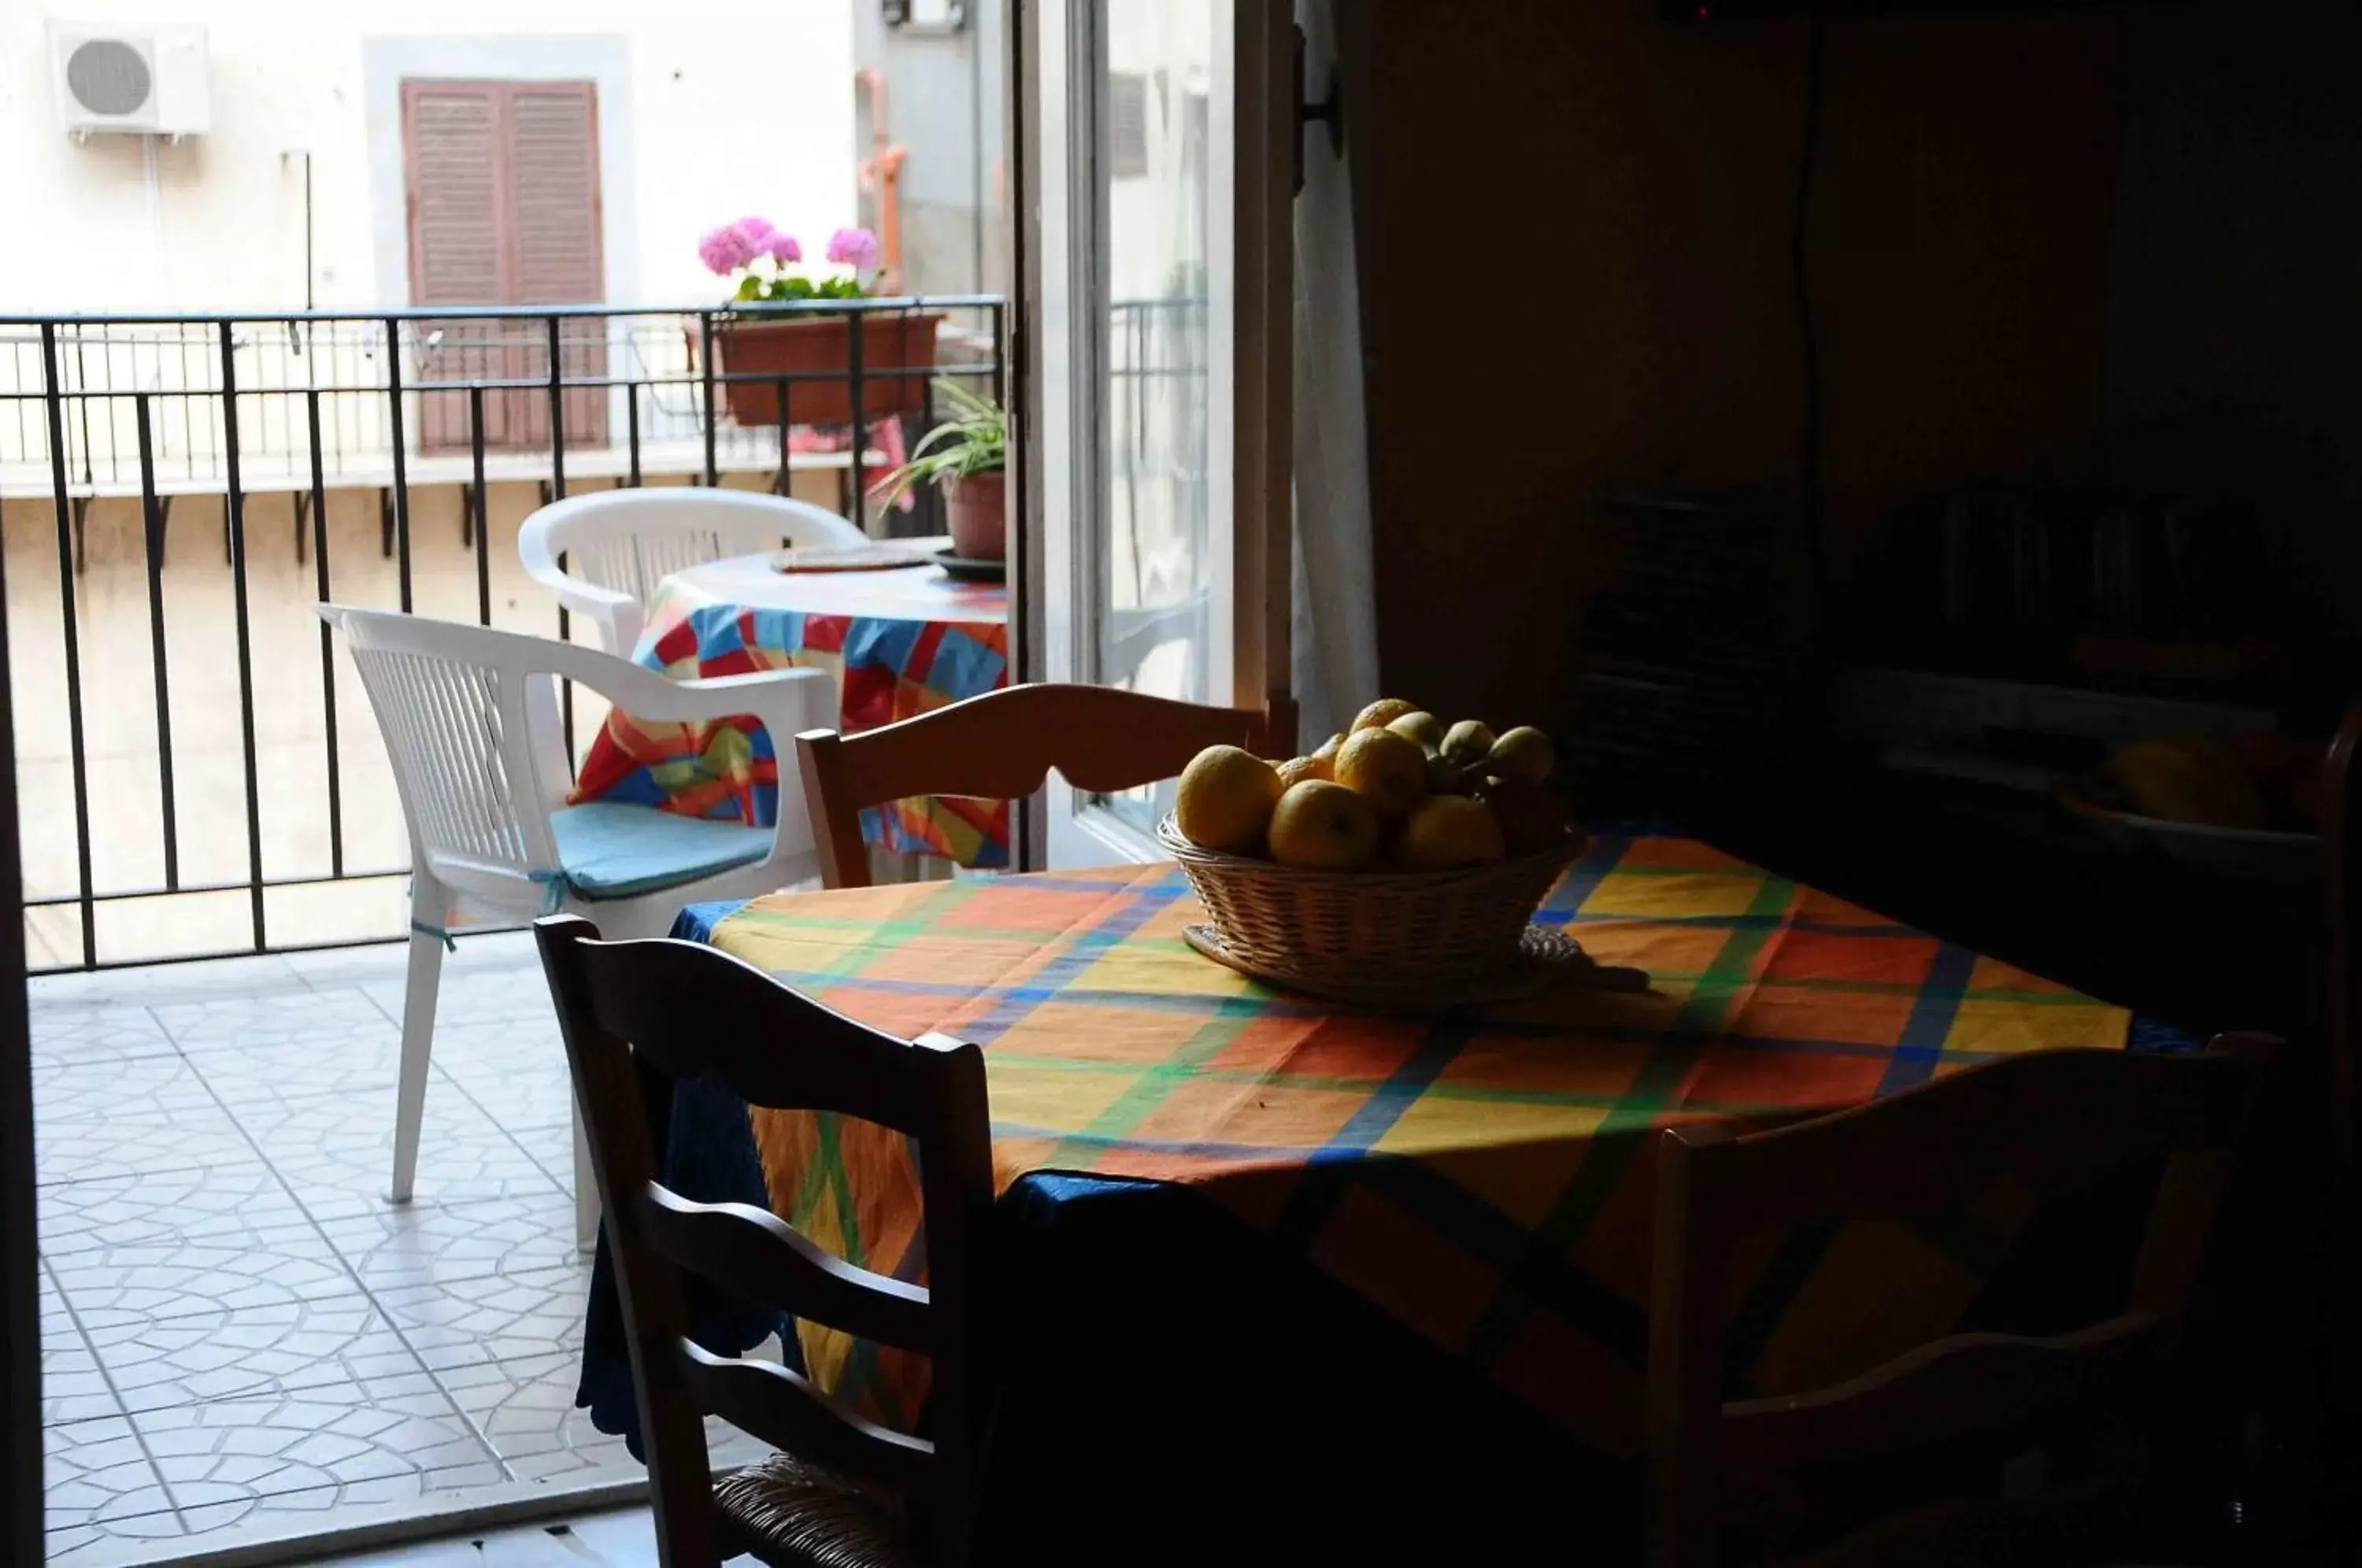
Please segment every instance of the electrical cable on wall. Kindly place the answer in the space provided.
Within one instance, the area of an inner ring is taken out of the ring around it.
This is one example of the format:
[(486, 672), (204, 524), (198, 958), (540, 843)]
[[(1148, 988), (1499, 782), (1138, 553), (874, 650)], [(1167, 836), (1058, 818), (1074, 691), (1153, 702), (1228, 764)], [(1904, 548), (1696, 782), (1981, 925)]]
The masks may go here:
[(1823, 398), (1820, 348), (1810, 282), (1808, 235), (1820, 143), (1826, 39), (1824, 22), (1816, 17), (1807, 27), (1803, 130), (1793, 208), (1791, 253), (1794, 295), (1801, 343), (1804, 403), (1798, 469), (1800, 520), (1808, 539), (1806, 556), (1813, 594), (1817, 602), (1823, 590), (1824, 558), (1821, 522)]

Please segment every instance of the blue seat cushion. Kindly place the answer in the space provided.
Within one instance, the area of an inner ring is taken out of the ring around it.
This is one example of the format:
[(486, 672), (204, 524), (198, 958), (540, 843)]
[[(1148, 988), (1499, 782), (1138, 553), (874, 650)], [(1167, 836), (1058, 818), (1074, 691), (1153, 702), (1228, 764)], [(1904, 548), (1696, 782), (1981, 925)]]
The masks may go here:
[(568, 885), (587, 900), (619, 900), (658, 891), (757, 861), (770, 851), (772, 830), (693, 818), (652, 808), (609, 801), (595, 801), (560, 809), (550, 817), (557, 856)]

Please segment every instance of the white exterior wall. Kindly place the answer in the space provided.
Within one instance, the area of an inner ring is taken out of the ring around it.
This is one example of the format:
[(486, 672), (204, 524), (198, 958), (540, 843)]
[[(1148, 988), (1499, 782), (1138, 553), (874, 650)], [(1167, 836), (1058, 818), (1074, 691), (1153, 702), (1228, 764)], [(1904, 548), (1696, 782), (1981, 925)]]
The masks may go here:
[[(364, 308), (408, 304), (397, 83), (402, 75), (590, 78), (599, 83), (607, 304), (676, 306), (718, 299), (725, 290), (694, 257), (697, 236), (717, 224), (755, 213), (801, 237), (813, 258), (832, 227), (855, 221), (853, 0), (7, 0), (0, 5), (0, 312), (292, 310), (305, 303), (304, 174), (299, 149), (314, 156), (314, 294), (320, 308)], [(211, 64), (212, 132), (180, 142), (104, 135), (77, 146), (61, 129), (51, 85), (46, 21), (204, 25)]]

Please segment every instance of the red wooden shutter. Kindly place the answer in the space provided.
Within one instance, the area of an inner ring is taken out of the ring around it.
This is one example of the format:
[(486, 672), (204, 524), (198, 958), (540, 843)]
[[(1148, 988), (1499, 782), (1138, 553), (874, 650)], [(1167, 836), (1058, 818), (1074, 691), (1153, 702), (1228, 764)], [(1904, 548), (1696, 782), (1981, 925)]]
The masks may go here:
[[(504, 125), (509, 193), (510, 301), (521, 304), (587, 304), (603, 300), (595, 84), (589, 83), (535, 83), (511, 85)], [(561, 364), (568, 378), (601, 378), (606, 373), (606, 318), (585, 317), (562, 324)], [(584, 388), (565, 394), (565, 426), (569, 444), (605, 444), (607, 394), (602, 389)], [(547, 403), (543, 396), (533, 409), (527, 424), (538, 441), (547, 440)], [(546, 335), (528, 353), (531, 377), (548, 373)]]
[(492, 83), (405, 82), (402, 92), (409, 215), (411, 300), (417, 304), (481, 304), (505, 303), (502, 260), (504, 203), (500, 182), (499, 86)]
[(600, 191), (594, 84), (586, 83), (518, 84), (510, 88), (506, 130), (514, 274), (508, 303), (546, 304), (600, 303), (604, 295), (599, 215)]
[[(595, 84), (588, 83), (411, 82), (402, 84), (413, 301), (420, 305), (599, 303), (603, 297)], [(429, 451), (466, 448), (469, 438), (466, 393), (433, 392), (436, 382), (535, 380), (547, 375), (546, 326), (538, 320), (456, 319), (415, 324), (414, 343), (421, 445)], [(538, 446), (548, 440), (547, 398), (536, 389), (487, 391), (484, 399), (487, 444), (510, 447)], [(604, 321), (588, 318), (565, 324), (561, 361), (568, 377), (603, 377), (606, 364)], [(597, 388), (567, 394), (568, 444), (605, 442), (605, 393)]]
[[(499, 83), (409, 81), (402, 85), (410, 251), (410, 293), (414, 304), (485, 305), (507, 303), (505, 160), (502, 132), (503, 94)], [(430, 391), (436, 383), (505, 379), (514, 373), (511, 326), (482, 317), (411, 323), (411, 363), (405, 373), (419, 391), (415, 418), (419, 446), (426, 452), (466, 450), (470, 441), (469, 400), (465, 392)], [(513, 398), (495, 391), (484, 396), (485, 442), (493, 447), (514, 446), (520, 437)]]

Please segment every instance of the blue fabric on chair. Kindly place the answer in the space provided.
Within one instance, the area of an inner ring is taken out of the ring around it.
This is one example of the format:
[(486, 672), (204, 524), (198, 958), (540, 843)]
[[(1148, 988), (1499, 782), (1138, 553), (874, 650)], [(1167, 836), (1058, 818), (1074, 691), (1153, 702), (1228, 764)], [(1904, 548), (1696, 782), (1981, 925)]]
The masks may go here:
[(622, 899), (657, 891), (756, 861), (770, 852), (772, 830), (687, 817), (652, 808), (599, 801), (557, 811), (550, 818), (558, 859), (567, 883), (585, 899), (595, 900)]

